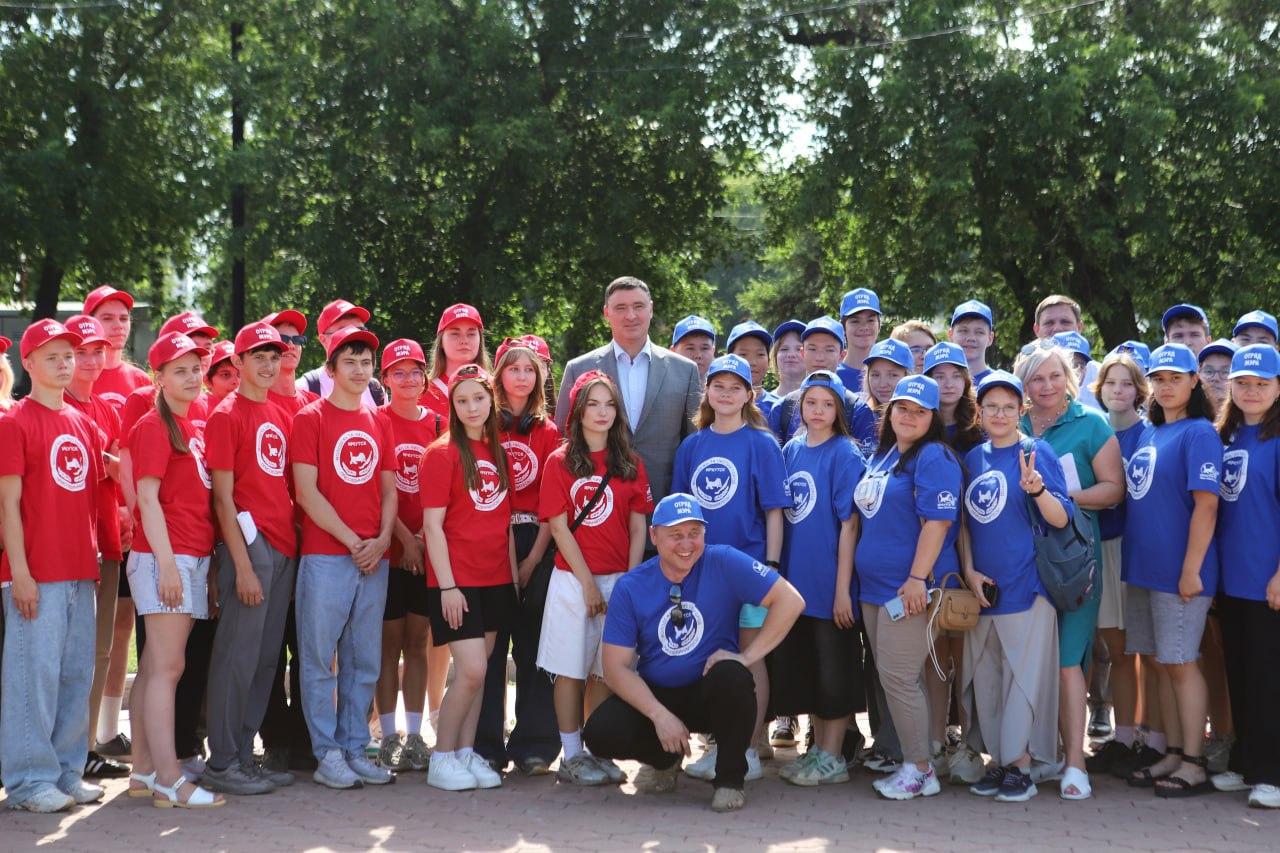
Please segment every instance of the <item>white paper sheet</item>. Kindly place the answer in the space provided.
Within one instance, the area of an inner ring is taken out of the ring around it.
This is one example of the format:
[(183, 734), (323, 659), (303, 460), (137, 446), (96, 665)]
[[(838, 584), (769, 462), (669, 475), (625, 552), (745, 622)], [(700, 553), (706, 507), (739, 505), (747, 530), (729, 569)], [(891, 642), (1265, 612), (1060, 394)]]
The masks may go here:
[(258, 530), (254, 521), (251, 515), (248, 511), (242, 511), (237, 514), (236, 518), (244, 537), (246, 545), (251, 545), (256, 539), (258, 534)]

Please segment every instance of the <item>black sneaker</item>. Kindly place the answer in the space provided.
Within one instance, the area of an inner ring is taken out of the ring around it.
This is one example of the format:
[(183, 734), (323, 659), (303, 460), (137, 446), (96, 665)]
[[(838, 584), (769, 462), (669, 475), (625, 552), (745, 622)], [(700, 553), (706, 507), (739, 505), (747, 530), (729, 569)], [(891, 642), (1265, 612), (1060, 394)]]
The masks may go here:
[(1037, 795), (1038, 791), (1029, 773), (1025, 773), (1015, 768), (1010, 768), (1006, 773), (1003, 781), (998, 792), (995, 796), (996, 802), (1025, 802)]
[(264, 751), (260, 763), (264, 770), (277, 773), (284, 772), (288, 772), (290, 768), (290, 750), (282, 748), (269, 748)]
[(796, 722), (793, 717), (785, 716), (778, 716), (769, 734), (770, 744), (775, 747), (791, 747), (795, 745), (795, 730)]
[(84, 769), (84, 778), (124, 778), (130, 774), (130, 768), (123, 764), (104, 757), (95, 751), (89, 751), (87, 757)]
[(132, 746), (130, 737), (122, 733), (118, 734), (106, 742), (97, 742), (92, 750), (103, 757), (129, 762), (132, 755)]
[(1112, 775), (1118, 778), (1126, 779), (1139, 770), (1152, 766), (1163, 758), (1164, 754), (1145, 744), (1133, 751), (1132, 755), (1115, 761), (1111, 769)]
[(864, 767), (880, 773), (889, 774), (897, 772), (902, 766), (902, 760), (885, 754), (873, 747), (864, 760)]
[(1110, 736), (1113, 730), (1110, 720), (1110, 709), (1104, 705), (1091, 708), (1090, 721), (1087, 728), (1087, 735), (1092, 738), (1104, 738)]
[(995, 766), (987, 770), (981, 780), (969, 787), (970, 793), (984, 797), (995, 796), (1001, 789), (1006, 776), (1010, 772), (1005, 767)]
[(1131, 761), (1134, 753), (1131, 748), (1115, 740), (1111, 740), (1102, 745), (1093, 755), (1086, 757), (1086, 770), (1090, 773), (1111, 773), (1118, 763)]
[(845, 759), (847, 767), (852, 771), (865, 743), (865, 738), (859, 729), (850, 725), (846, 730), (842, 744), (841, 755)]

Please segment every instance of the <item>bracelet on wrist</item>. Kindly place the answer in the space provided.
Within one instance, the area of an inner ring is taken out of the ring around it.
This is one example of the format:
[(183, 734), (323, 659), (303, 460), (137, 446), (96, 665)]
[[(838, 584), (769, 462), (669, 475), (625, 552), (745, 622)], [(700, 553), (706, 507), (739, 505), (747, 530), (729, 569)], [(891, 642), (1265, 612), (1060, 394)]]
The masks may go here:
[(776, 571), (780, 571), (782, 567), (780, 560), (766, 560), (764, 564)]
[(913, 579), (919, 581), (923, 583), (927, 583), (927, 578), (921, 578), (909, 573), (909, 579)]
[(1032, 493), (1028, 493), (1031, 498), (1035, 499), (1044, 494), (1047, 488), (1045, 485), (1042, 485), (1040, 489), (1036, 492)]
[(459, 588), (455, 585), (447, 587), (440, 587), (439, 590), (442, 593), (448, 591), (456, 590)]

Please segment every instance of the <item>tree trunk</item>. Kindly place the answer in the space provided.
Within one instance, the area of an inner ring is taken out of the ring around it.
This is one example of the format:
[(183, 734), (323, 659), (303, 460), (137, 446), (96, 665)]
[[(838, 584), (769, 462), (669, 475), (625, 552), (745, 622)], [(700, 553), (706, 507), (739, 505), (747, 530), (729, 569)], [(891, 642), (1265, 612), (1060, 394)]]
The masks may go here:
[(33, 319), (55, 318), (60, 294), (60, 287), (65, 274), (63, 267), (47, 254), (41, 259), (33, 315)]

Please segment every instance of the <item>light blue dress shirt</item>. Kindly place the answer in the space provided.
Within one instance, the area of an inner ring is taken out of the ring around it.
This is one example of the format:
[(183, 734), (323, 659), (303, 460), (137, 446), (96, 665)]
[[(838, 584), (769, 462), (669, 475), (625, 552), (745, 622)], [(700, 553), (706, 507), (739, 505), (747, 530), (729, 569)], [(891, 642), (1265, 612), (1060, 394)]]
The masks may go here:
[(613, 344), (621, 391), (629, 422), (634, 432), (642, 413), (647, 387), (649, 371), (652, 360), (652, 343), (647, 339), (644, 346), (634, 359), (614, 340)]

